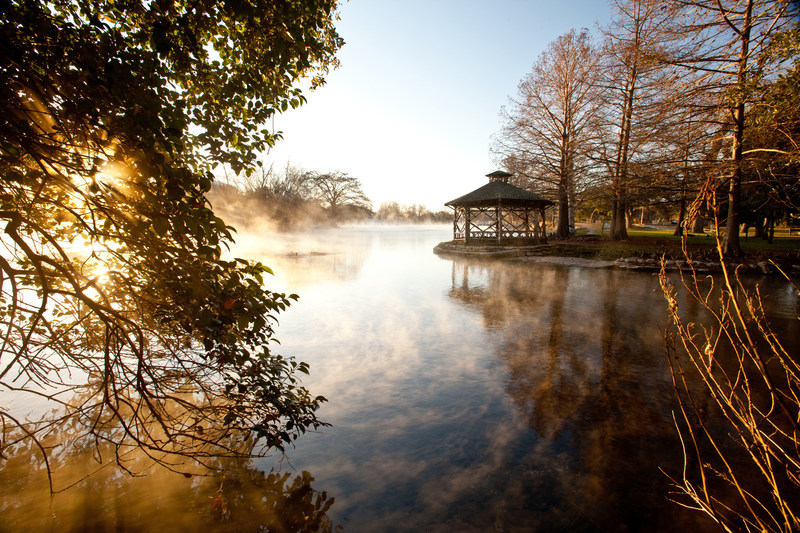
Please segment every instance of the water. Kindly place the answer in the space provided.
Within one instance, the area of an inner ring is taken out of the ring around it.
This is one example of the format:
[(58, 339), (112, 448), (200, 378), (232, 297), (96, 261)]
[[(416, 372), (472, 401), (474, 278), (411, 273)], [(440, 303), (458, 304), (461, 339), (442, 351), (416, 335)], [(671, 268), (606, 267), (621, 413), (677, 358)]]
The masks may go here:
[[(31, 471), (2, 492), (1, 512), (13, 518), (0, 531), (27, 529), (47, 518), (50, 530), (197, 529), (255, 531), (268, 522), (274, 530), (331, 530), (337, 526), (346, 531), (711, 531), (705, 518), (668, 501), (669, 475), (680, 477), (683, 458), (672, 420), (674, 394), (661, 340), (667, 312), (655, 277), (649, 274), (508, 261), (488, 262), (433, 255), (434, 244), (450, 238), (450, 226), (327, 229), (311, 235), (243, 235), (235, 254), (262, 260), (276, 271), (270, 288), (299, 293), (302, 298), (279, 318), (280, 352), (310, 363), (312, 374), (303, 381), (312, 392), (329, 398), (319, 415), (333, 426), (304, 436), (286, 458), (269, 457), (244, 465), (230, 465), (223, 492), (231, 504), (231, 520), (211, 522), (219, 479), (186, 479), (155, 470), (144, 479), (115, 475), (82, 483), (48, 503), (31, 496), (43, 487), (41, 472)], [(786, 285), (763, 279), (774, 319), (790, 339), (797, 339), (798, 298)], [(75, 456), (72, 467), (84, 466), (88, 458)], [(689, 319), (700, 311), (686, 304)], [(17, 475), (7, 465), (3, 478)]]

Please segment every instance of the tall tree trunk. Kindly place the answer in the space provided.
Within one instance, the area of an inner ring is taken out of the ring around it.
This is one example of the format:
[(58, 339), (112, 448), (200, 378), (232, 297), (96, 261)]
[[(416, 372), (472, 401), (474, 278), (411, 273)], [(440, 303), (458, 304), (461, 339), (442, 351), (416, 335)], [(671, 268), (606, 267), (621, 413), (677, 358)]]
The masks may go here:
[[(737, 95), (738, 102), (732, 110), (734, 122), (734, 129), (732, 153), (733, 170), (728, 191), (728, 208), (724, 247), (724, 254), (729, 257), (737, 257), (741, 255), (741, 251), (739, 239), (739, 229), (743, 151), (742, 147), (745, 125), (745, 105), (741, 95)], [(746, 8), (744, 24), (740, 32), (741, 47), (738, 61), (737, 78), (737, 89), (744, 90), (747, 74), (746, 70), (748, 57), (752, 19), (753, 0), (749, 0)]]
[(628, 208), (627, 200), (621, 192), (618, 192), (615, 196), (612, 206), (611, 237), (614, 240), (628, 240), (626, 216)]
[[(569, 137), (569, 132), (565, 129), (562, 133), (561, 155), (560, 164), (559, 203), (559, 210), (558, 225), (556, 234), (558, 238), (565, 239), (570, 236), (569, 225), (569, 200), (571, 169), (570, 157), (569, 152), (570, 148)], [(569, 106), (566, 104), (564, 124), (568, 123)]]
[(681, 180), (680, 195), (680, 204), (679, 213), (675, 230), (673, 235), (678, 236), (683, 236), (684, 232), (683, 230), (685, 215), (686, 217), (686, 187), (685, 183), (686, 179), (685, 173)]
[(767, 224), (768, 243), (772, 245), (774, 237), (775, 222), (775, 218), (776, 218), (774, 209), (770, 209), (768, 213)]
[(565, 239), (570, 236), (569, 227), (569, 197), (567, 191), (561, 190), (559, 193), (559, 210), (557, 231), (556, 234), (559, 239)]
[[(686, 188), (689, 177), (689, 167), (690, 149), (692, 142), (692, 131), (691, 122), (687, 127), (686, 145), (683, 156), (683, 166), (680, 184), (680, 209), (676, 228), (674, 232), (674, 236), (684, 236), (684, 223), (686, 215), (687, 192)], [(690, 222), (695, 223), (698, 217)]]
[(698, 215), (691, 221), (690, 228), (690, 233), (704, 233), (705, 229), (705, 220), (702, 216)]
[(628, 240), (626, 216), (628, 206), (625, 191), (626, 184), (628, 176), (627, 171), (634, 100), (635, 90), (635, 81), (637, 73), (637, 68), (634, 64), (627, 86), (623, 104), (623, 114), (619, 137), (615, 174), (616, 178), (615, 194), (617, 198), (616, 207), (618, 212), (612, 213), (612, 217), (616, 222), (612, 222), (611, 236), (613, 240)]

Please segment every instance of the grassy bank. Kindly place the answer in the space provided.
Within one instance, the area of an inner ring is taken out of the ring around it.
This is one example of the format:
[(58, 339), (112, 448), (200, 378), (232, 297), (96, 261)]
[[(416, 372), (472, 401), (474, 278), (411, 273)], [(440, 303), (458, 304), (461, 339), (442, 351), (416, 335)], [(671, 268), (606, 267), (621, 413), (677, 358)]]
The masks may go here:
[[(665, 228), (637, 226), (628, 229), (629, 240), (623, 241), (612, 241), (608, 235), (600, 233), (600, 225), (586, 225), (578, 230), (578, 235), (570, 239), (562, 241), (552, 241), (552, 249), (546, 255), (560, 255), (601, 260), (612, 260), (629, 257), (658, 258), (664, 255), (674, 258), (682, 257), (682, 238), (674, 235), (674, 228)], [(745, 236), (741, 235), (742, 262), (755, 262), (772, 259), (777, 262), (800, 263), (800, 235), (789, 235), (788, 229), (775, 230), (775, 236), (772, 243), (750, 236), (745, 241)], [(710, 234), (688, 234), (687, 239), (687, 247), (693, 259), (711, 261), (718, 259), (714, 236)]]

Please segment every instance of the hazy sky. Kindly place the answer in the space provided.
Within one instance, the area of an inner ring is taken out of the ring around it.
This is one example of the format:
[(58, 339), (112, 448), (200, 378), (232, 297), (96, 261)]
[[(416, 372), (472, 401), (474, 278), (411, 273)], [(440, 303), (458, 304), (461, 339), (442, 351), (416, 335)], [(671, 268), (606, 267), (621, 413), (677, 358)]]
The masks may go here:
[(346, 44), (338, 54), (342, 65), (327, 76), (327, 85), (307, 94), (308, 104), (275, 119), (275, 127), (286, 136), (266, 157), (279, 169), (288, 161), (309, 171), (343, 171), (359, 179), (376, 210), (381, 202), (420, 203), (432, 210), (444, 209), (443, 204), (484, 184), (488, 173), (497, 168), (489, 151), (491, 138), (500, 128), (499, 112), (550, 41), (573, 28), (588, 28), (594, 31), (597, 23), (605, 24), (611, 15), (607, 0), (351, 0), (342, 4), (337, 27)]

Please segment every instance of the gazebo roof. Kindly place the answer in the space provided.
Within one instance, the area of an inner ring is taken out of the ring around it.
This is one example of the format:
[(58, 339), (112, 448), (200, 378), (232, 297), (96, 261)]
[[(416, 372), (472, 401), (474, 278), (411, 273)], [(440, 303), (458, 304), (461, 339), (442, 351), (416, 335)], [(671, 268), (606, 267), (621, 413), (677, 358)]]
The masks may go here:
[(488, 207), (500, 205), (510, 207), (544, 207), (555, 204), (551, 201), (503, 181), (490, 181), (489, 183), (465, 195), (446, 203), (445, 206), (472, 207)]

